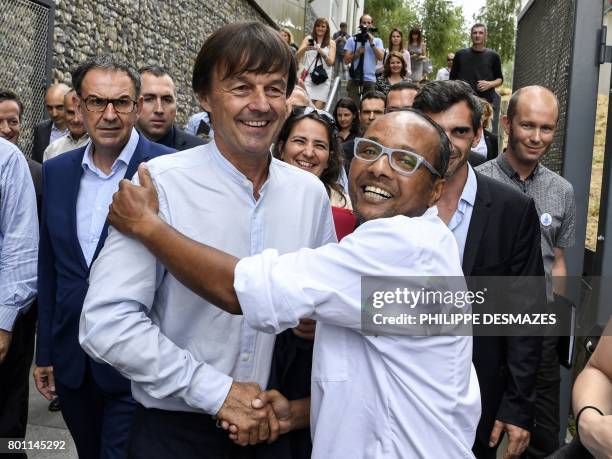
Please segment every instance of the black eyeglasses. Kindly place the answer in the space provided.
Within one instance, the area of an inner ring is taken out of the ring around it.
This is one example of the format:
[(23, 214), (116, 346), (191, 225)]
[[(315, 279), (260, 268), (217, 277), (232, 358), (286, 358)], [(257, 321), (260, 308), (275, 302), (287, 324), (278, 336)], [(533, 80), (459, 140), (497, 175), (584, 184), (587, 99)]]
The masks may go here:
[(319, 118), (326, 122), (331, 126), (335, 128), (336, 124), (334, 119), (332, 115), (326, 111), (307, 106), (297, 106), (292, 109), (292, 114), (297, 116), (304, 115), (306, 116), (315, 113), (317, 114)]
[(388, 148), (372, 140), (361, 138), (355, 138), (354, 145), (354, 156), (360, 160), (370, 163), (374, 163), (384, 154), (388, 156), (390, 167), (402, 175), (409, 176), (415, 173), (422, 164), (435, 176), (443, 177), (426, 159), (414, 152), (405, 150)]
[(104, 112), (109, 104), (112, 104), (114, 109), (118, 113), (125, 114), (133, 112), (138, 102), (127, 97), (115, 99), (106, 98), (102, 98), (94, 96), (89, 96), (84, 99), (84, 103), (87, 110), (91, 112)]

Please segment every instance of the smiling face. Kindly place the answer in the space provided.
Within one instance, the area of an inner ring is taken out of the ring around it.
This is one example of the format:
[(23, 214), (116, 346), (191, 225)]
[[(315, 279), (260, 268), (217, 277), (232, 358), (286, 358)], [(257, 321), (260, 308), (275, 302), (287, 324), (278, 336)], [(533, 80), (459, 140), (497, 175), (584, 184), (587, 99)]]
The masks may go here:
[(462, 101), (453, 105), (446, 110), (438, 113), (425, 112), (431, 119), (441, 126), (446, 133), (451, 143), (453, 148), (446, 176), (451, 177), (462, 167), (467, 163), (468, 158), (471, 148), (477, 145), (479, 140), (479, 133), (475, 133), (472, 127), (471, 111), (466, 101)]
[(281, 145), (279, 149), (281, 154), (279, 159), (320, 177), (327, 167), (330, 153), (330, 141), (327, 129), (322, 121), (317, 121), (310, 118), (304, 118), (296, 123), (293, 127), (285, 143)]
[(342, 107), (338, 107), (336, 113), (336, 117), (340, 130), (345, 130), (350, 129), (353, 121), (354, 117), (353, 113), (347, 108)]
[(389, 58), (389, 68), (390, 70), (392, 75), (399, 75), (401, 72), (403, 65), (400, 59), (396, 57), (393, 56)]
[(14, 100), (4, 100), (0, 102), (0, 137), (5, 139), (14, 144), (17, 144), (19, 138), (21, 127), (19, 104)]
[(175, 118), (177, 109), (174, 83), (168, 74), (158, 77), (149, 72), (144, 72), (141, 76), (142, 85), (141, 90), (143, 101), (142, 111), (138, 120), (138, 128), (151, 140), (156, 141), (165, 135), (171, 128)]
[(503, 117), (502, 124), (508, 137), (508, 143), (507, 154), (523, 164), (530, 166), (534, 166), (548, 150), (553, 142), (558, 115), (558, 106), (554, 95), (546, 90), (528, 88), (520, 95), (512, 121), (507, 116)]
[(130, 113), (118, 113), (112, 104), (108, 103), (103, 112), (90, 111), (86, 107), (84, 102), (88, 97), (106, 99), (127, 99), (136, 100), (136, 90), (133, 82), (125, 71), (94, 68), (86, 73), (81, 85), (81, 93), (77, 107), (77, 113), (81, 118), (86, 129), (94, 145), (95, 152), (112, 155), (118, 155), (128, 141), (141, 109), (141, 99)]
[(222, 80), (217, 68), (208, 94), (201, 95), (201, 106), (210, 113), (215, 136), (215, 141), (221, 153), (228, 158), (240, 158), (257, 156), (267, 159), (270, 146), (284, 121), (287, 109), (286, 102), (287, 74), (282, 72), (259, 74), (247, 72), (230, 76)]
[(315, 33), (317, 37), (317, 38), (322, 39), (327, 31), (327, 24), (324, 22), (319, 22), (315, 27)]
[[(373, 163), (367, 163), (355, 157), (351, 163), (349, 178), (349, 191), (354, 210), (360, 222), (399, 215), (420, 216), (439, 199), (442, 192), (444, 180), (434, 177), (426, 167), (422, 166), (409, 176), (402, 175), (391, 168), (387, 156), (383, 155)], [(428, 123), (416, 114), (409, 112), (397, 112), (385, 116), (371, 124), (364, 137), (390, 148), (412, 151), (420, 155), (432, 164), (436, 163), (440, 141), (437, 131)]]

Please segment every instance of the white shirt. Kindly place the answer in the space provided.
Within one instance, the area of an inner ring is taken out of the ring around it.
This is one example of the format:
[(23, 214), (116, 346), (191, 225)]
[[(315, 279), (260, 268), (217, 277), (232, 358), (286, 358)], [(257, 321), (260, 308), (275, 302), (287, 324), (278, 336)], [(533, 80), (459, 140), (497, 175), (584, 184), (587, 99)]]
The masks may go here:
[(118, 190), (120, 181), (124, 178), (127, 168), (139, 141), (139, 136), (136, 130), (132, 129), (130, 138), (111, 167), (111, 172), (106, 174), (95, 165), (92, 156), (92, 143), (89, 143), (85, 150), (81, 164), (83, 171), (80, 182), (76, 206), (77, 228), (77, 237), (85, 259), (88, 265), (90, 265), (94, 255), (105, 223), (108, 215), (108, 210), (111, 203), (113, 194)]
[(313, 440), (313, 458), (473, 458), (471, 451), (480, 414), (480, 392), (472, 361), (472, 338), (468, 336), (364, 336), (361, 332), (361, 276), (463, 276), (455, 240), (446, 226), (437, 216), (437, 209), (433, 208), (417, 219), (400, 216), (366, 222), (338, 244), (330, 244), (315, 250), (303, 249), (295, 253), (280, 255), (274, 250), (266, 250), (262, 254), (241, 260), (236, 267), (234, 285), (247, 322), (259, 330), (275, 333), (296, 325), (300, 317), (311, 317), (318, 321), (314, 348), (312, 374), (311, 421)]
[(43, 157), (43, 162), (53, 158), (61, 154), (78, 148), (85, 145), (89, 141), (89, 137), (87, 133), (82, 136), (76, 140), (69, 134), (56, 140), (47, 146), (44, 152)]
[(480, 137), (479, 143), (474, 147), (470, 150), (473, 152), (485, 158), (486, 160), (488, 152), (488, 151), (484, 134), (484, 132)]
[[(92, 268), (89, 290), (83, 308), (80, 325), (80, 342), (87, 353), (97, 360), (107, 362), (132, 381), (132, 397), (145, 406), (167, 410), (217, 413), (229, 392), (232, 380), (257, 382), (263, 388), (267, 387), (275, 336), (255, 331), (241, 317), (229, 314), (205, 301), (178, 282), (139, 241), (120, 234), (111, 228), (103, 249)], [(304, 247), (315, 247), (336, 240), (329, 201), (322, 182), (315, 176), (275, 159), (271, 160), (268, 179), (261, 188), (259, 200), (254, 200), (252, 183), (222, 156), (213, 141), (207, 145), (156, 158), (148, 164), (158, 190), (161, 217), (186, 236), (240, 257), (252, 255), (273, 247), (284, 253)]]
[(436, 80), (441, 81), (449, 80), (450, 72), (450, 70), (446, 67), (442, 67), (437, 73)]

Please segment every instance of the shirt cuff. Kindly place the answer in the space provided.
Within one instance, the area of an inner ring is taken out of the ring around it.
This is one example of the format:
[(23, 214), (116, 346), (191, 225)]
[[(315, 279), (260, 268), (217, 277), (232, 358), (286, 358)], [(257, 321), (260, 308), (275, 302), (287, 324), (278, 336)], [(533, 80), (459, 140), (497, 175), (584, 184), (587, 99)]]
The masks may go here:
[(261, 254), (240, 260), (235, 268), (234, 279), (234, 287), (246, 321), (251, 327), (264, 332), (277, 334), (286, 329), (297, 326), (299, 318), (293, 309), (286, 304), (287, 303), (282, 294), (283, 286), (274, 281), (272, 271), (278, 258), (278, 252), (273, 249), (266, 249)]
[(196, 408), (202, 409), (209, 414), (214, 415), (218, 413), (227, 397), (232, 385), (233, 378), (220, 372), (209, 364), (205, 364), (194, 376), (194, 394), (192, 394), (192, 400)]
[(15, 321), (19, 313), (19, 309), (15, 307), (11, 307), (5, 306), (0, 305), (0, 329), (5, 331), (12, 332)]

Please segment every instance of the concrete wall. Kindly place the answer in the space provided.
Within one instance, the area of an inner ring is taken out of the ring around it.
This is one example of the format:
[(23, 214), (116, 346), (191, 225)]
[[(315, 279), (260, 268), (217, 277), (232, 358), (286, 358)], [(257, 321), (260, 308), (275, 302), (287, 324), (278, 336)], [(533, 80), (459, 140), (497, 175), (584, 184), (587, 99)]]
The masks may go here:
[(191, 89), (191, 79), (194, 60), (205, 39), (215, 30), (224, 24), (241, 20), (259, 20), (265, 23), (269, 21), (252, 3), (245, 0), (56, 0), (53, 60), (53, 79), (70, 82), (70, 70), (88, 57), (98, 54), (112, 52), (122, 57), (137, 67), (154, 64), (164, 66), (172, 76), (177, 87), (179, 108), (177, 115), (177, 123), (182, 126), (191, 114), (200, 110)]

